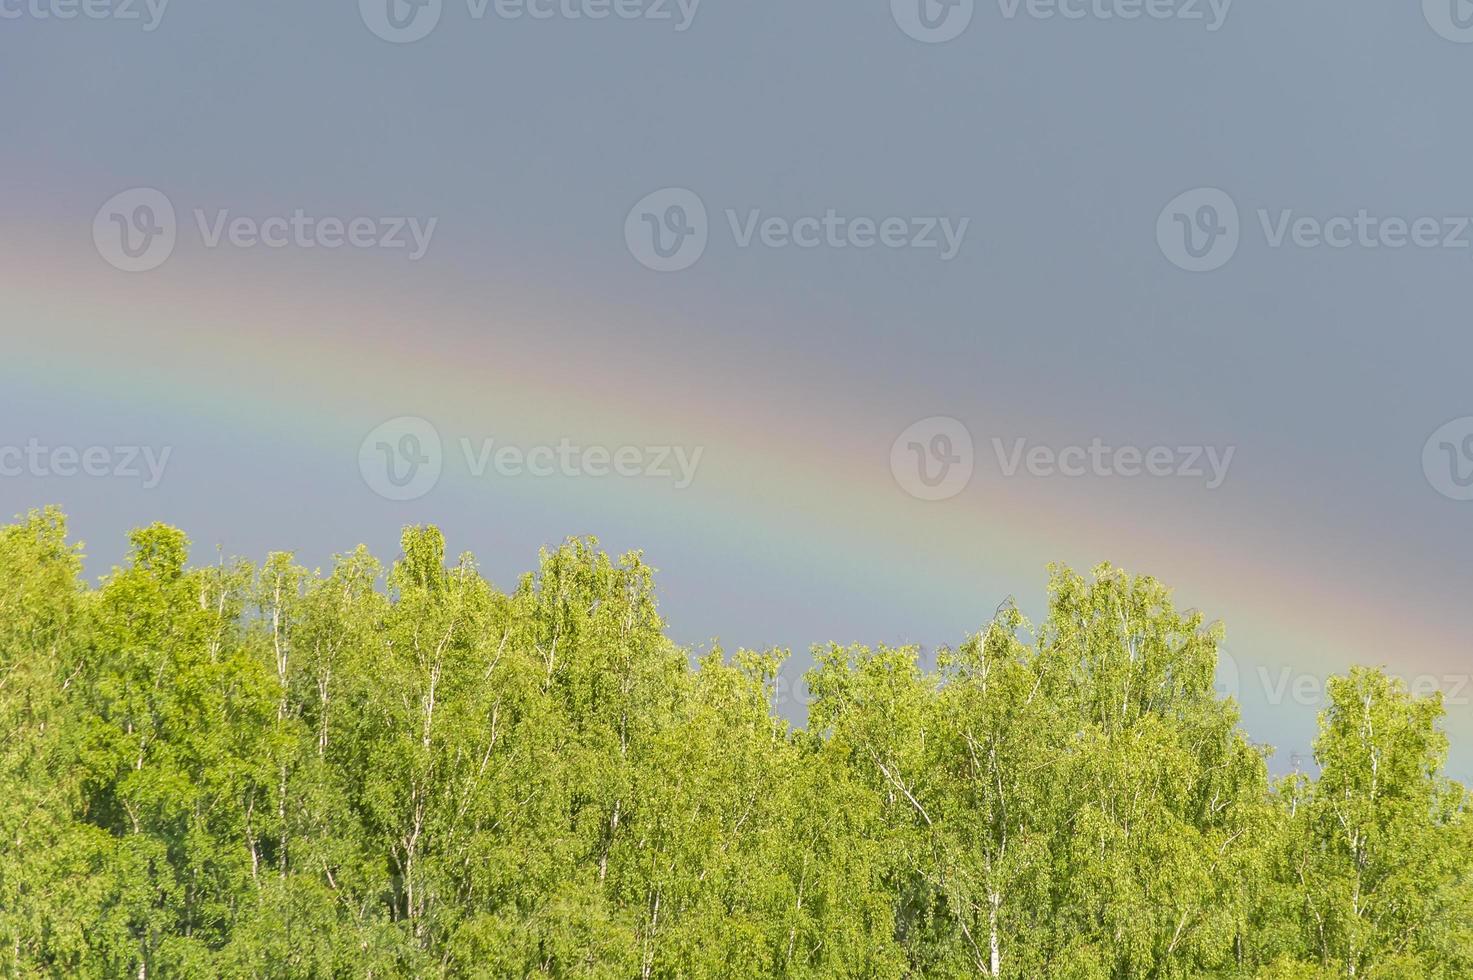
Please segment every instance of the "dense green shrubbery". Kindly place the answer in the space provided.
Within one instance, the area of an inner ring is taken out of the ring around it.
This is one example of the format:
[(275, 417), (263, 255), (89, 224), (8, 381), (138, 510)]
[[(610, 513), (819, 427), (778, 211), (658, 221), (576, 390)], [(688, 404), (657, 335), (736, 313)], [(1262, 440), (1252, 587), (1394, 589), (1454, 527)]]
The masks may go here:
[(89, 589), (59, 513), (48, 510), (0, 532), (0, 975), (91, 977), (629, 977), (1390, 978), (1473, 977), (1473, 836), (1463, 789), (1442, 779), (1441, 707), (1368, 670), (1334, 681), (1316, 749), (1321, 775), (1270, 786), (1261, 752), (1244, 740), (1233, 705), (1213, 695), (1218, 633), (1174, 610), (1162, 585), (1103, 567), (1090, 579), (1055, 571), (1048, 619), (1036, 630), (1010, 607), (926, 674), (911, 649), (818, 650), (808, 731), (792, 731), (769, 710), (779, 654), (710, 655), (695, 670), (663, 633), (647, 568), (636, 554), (614, 562), (581, 540), (554, 551), (508, 595), (486, 584), (468, 555), (447, 568), (438, 530), (410, 529), (391, 571), (359, 549), (322, 577), (277, 554), (265, 562), (187, 569), (187, 540), (165, 525), (134, 532), (131, 562)]

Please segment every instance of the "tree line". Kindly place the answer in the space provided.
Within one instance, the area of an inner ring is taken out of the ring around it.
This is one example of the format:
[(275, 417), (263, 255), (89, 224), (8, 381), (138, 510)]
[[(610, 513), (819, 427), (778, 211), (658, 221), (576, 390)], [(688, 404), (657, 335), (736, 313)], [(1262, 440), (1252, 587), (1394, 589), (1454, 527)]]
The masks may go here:
[(1034, 625), (1009, 603), (924, 670), (914, 648), (817, 647), (806, 728), (791, 727), (771, 710), (783, 651), (712, 651), (696, 661), (665, 635), (649, 568), (637, 552), (612, 560), (591, 540), (568, 540), (506, 593), (488, 583), (469, 554), (450, 561), (437, 528), (406, 528), (400, 557), (386, 569), (362, 547), (313, 572), (286, 555), (190, 567), (186, 535), (164, 524), (133, 531), (128, 561), (91, 586), (60, 511), (47, 508), (0, 529), (0, 976), (91, 977), (1061, 978), (1067, 980), (1210, 977), (1279, 980), (1473, 977), (1473, 829), (1466, 790), (1445, 777), (1440, 699), (1419, 699), (1376, 669), (1332, 679), (1314, 748), (1317, 774), (1270, 780), (1267, 753), (1241, 732), (1236, 705), (1213, 691), (1221, 628), (1175, 606), (1162, 583), (1102, 565), (1087, 576), (1052, 568), (1046, 619)]

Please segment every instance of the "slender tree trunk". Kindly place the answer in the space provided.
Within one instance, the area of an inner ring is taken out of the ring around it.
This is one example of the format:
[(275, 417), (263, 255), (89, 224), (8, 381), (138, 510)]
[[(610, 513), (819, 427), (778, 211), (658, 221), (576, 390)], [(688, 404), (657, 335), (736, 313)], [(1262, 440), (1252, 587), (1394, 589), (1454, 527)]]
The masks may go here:
[(989, 916), (989, 935), (990, 969), (991, 976), (995, 978), (1000, 976), (1001, 955), (998, 922), (998, 916), (1001, 898), (1000, 892), (990, 891), (989, 896), (990, 905)]

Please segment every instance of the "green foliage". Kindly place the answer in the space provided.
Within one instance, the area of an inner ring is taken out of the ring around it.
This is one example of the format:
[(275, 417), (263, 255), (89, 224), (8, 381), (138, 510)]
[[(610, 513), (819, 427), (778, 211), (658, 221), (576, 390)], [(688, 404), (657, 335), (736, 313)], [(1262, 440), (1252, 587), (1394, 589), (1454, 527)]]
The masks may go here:
[(1102, 566), (1088, 578), (1055, 568), (1047, 619), (1035, 628), (1010, 604), (927, 673), (914, 649), (816, 649), (808, 730), (792, 730), (771, 711), (783, 652), (713, 651), (696, 664), (664, 635), (649, 568), (637, 553), (611, 560), (592, 540), (567, 541), (506, 594), (488, 584), (468, 554), (450, 562), (437, 528), (407, 528), (400, 559), (386, 570), (361, 547), (321, 574), (276, 553), (263, 562), (188, 567), (188, 539), (163, 524), (134, 532), (129, 562), (89, 589), (61, 513), (47, 509), (0, 530), (0, 976), (76, 977), (743, 977), (1252, 978), (1286, 980), (1473, 977), (1473, 827), (1464, 790), (1442, 777), (1441, 707), (1368, 670), (1333, 681), (1316, 751), (1321, 775), (1269, 786), (1263, 754), (1241, 734), (1235, 707), (1212, 693), (1220, 631), (1175, 608), (1161, 583)]

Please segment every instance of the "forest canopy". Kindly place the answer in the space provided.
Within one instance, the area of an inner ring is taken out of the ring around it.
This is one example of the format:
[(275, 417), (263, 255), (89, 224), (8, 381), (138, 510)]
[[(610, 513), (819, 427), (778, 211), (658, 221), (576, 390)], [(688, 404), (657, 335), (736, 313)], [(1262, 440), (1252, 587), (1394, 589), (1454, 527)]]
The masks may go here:
[(916, 648), (816, 647), (806, 728), (794, 728), (772, 710), (783, 651), (691, 654), (666, 637), (649, 568), (637, 552), (613, 560), (591, 538), (566, 541), (506, 593), (486, 582), (470, 554), (450, 561), (436, 527), (406, 528), (400, 557), (387, 568), (361, 547), (319, 573), (286, 554), (190, 567), (186, 535), (164, 524), (133, 531), (128, 561), (91, 586), (61, 512), (47, 508), (0, 530), (0, 975), (71, 977), (307, 977), (892, 978), (1464, 978), (1473, 976), (1473, 829), (1466, 790), (1445, 778), (1441, 700), (1416, 698), (1378, 669), (1332, 679), (1315, 746), (1316, 774), (1269, 779), (1266, 752), (1241, 731), (1236, 705), (1213, 690), (1221, 628), (1175, 606), (1162, 583), (1102, 565), (1087, 575), (1051, 568), (1047, 617), (1035, 625), (1008, 603), (925, 670)]

